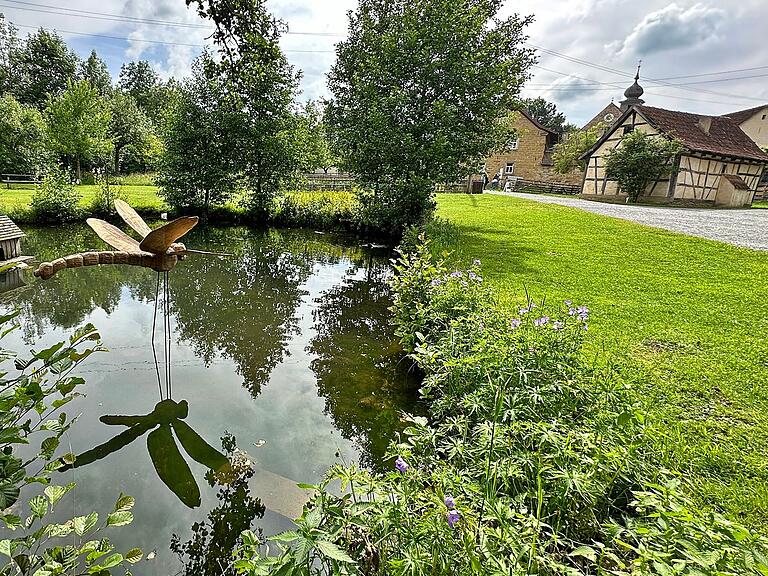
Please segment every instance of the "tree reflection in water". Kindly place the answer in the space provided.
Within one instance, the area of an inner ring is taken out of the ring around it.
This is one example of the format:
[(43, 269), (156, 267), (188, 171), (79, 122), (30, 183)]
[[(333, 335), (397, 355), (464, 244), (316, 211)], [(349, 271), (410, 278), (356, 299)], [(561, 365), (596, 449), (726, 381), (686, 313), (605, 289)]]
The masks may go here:
[(310, 366), (317, 377), (318, 393), (326, 398), (326, 409), (345, 438), (356, 439), (360, 447), (362, 463), (372, 467), (380, 465), (387, 445), (392, 439), (393, 430), (400, 428), (400, 412), (418, 410), (415, 374), (409, 371), (410, 364), (403, 359), (402, 349), (393, 337), (387, 308), (391, 305), (391, 293), (387, 282), (391, 269), (385, 259), (374, 259), (364, 254), (358, 254), (342, 283), (328, 290), (315, 300), (317, 307), (312, 311), (316, 333), (306, 351), (315, 356)]
[(249, 489), (249, 479), (255, 474), (249, 460), (237, 450), (235, 437), (228, 434), (221, 438), (223, 450), (232, 463), (230, 476), (222, 479), (219, 475), (210, 472), (206, 475), (206, 479), (211, 487), (218, 486), (217, 498), (220, 504), (212, 509), (204, 520), (194, 523), (191, 528), (192, 537), (183, 543), (177, 534), (172, 535), (170, 548), (179, 558), (183, 565), (183, 574), (187, 576), (227, 576), (234, 573), (231, 567), (231, 552), (236, 547), (239, 536), (244, 530), (251, 529), (255, 519), (264, 517), (265, 508), (259, 499), (252, 496)]

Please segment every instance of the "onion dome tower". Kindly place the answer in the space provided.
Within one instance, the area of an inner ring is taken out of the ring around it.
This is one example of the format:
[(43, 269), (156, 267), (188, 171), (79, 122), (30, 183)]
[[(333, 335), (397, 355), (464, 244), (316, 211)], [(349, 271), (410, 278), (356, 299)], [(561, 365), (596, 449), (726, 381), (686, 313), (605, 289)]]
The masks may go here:
[(639, 63), (634, 83), (624, 92), (625, 100), (620, 101), (620, 109), (624, 112), (632, 106), (641, 105), (646, 102), (641, 97), (644, 93), (644, 89), (639, 85), (640, 65)]

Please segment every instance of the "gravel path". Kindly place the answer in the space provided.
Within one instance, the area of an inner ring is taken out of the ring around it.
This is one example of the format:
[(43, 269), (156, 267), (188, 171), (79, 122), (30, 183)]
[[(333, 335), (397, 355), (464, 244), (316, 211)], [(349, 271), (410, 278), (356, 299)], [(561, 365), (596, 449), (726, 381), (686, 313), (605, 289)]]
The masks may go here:
[(577, 208), (598, 214), (627, 220), (642, 224), (758, 250), (768, 250), (768, 210), (760, 209), (729, 209), (683, 208), (615, 204), (584, 200), (578, 198), (545, 196), (532, 194), (492, 192), (500, 195)]

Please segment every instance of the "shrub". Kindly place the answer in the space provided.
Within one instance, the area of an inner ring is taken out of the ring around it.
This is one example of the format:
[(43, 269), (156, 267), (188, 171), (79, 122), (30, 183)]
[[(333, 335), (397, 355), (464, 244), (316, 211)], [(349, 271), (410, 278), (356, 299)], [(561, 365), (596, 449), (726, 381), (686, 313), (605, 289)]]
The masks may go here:
[[(429, 404), (429, 418), (406, 417), (410, 425), (390, 448), (392, 472), (380, 475), (353, 467), (335, 466), (321, 484), (293, 530), (268, 539), (271, 551), (251, 533), (245, 532), (235, 566), (247, 573), (434, 575), (439, 574), (568, 574), (639, 575), (767, 573), (768, 541), (719, 516), (698, 510), (685, 497), (683, 484), (670, 472), (658, 470), (646, 455), (646, 422), (618, 375), (608, 367), (598, 369), (585, 361), (582, 346), (589, 319), (589, 309), (569, 302), (546, 306), (529, 301), (513, 312), (496, 304), (493, 292), (484, 285), (479, 261), (466, 270), (450, 270), (421, 243), (413, 254), (403, 254), (398, 262), (393, 309), (395, 325), (406, 349), (426, 375), (421, 392)], [(341, 494), (330, 485), (341, 481)]]
[(355, 228), (358, 222), (360, 209), (354, 194), (349, 192), (288, 192), (275, 201), (275, 206), (271, 219), (274, 223), (281, 226), (314, 228), (326, 230), (337, 229), (349, 230)]
[(113, 202), (117, 199), (127, 199), (122, 189), (122, 183), (120, 179), (111, 179), (109, 175), (104, 171), (98, 170), (94, 170), (94, 181), (97, 186), (96, 193), (91, 202), (90, 209), (93, 214), (104, 217), (112, 217), (117, 213)]
[(43, 179), (41, 184), (35, 188), (31, 201), (31, 210), (33, 219), (40, 222), (52, 223), (75, 220), (79, 215), (78, 203), (80, 199), (80, 195), (71, 181), (70, 176), (67, 172), (59, 168), (53, 168)]

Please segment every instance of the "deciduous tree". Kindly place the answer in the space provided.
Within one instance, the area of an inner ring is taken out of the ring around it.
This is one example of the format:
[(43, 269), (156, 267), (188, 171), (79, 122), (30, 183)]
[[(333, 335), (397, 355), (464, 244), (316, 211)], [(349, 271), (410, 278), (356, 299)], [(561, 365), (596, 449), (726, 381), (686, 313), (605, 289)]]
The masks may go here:
[(74, 80), (76, 76), (79, 60), (75, 53), (71, 51), (63, 39), (55, 33), (42, 29), (29, 35), (22, 46), (12, 52), (11, 59), (14, 75), (11, 91), (20, 102), (42, 109), (46, 104), (49, 95), (55, 98), (67, 89), (68, 83)]
[(81, 177), (81, 161), (108, 153), (111, 147), (111, 143), (108, 137), (108, 130), (110, 119), (109, 109), (104, 101), (87, 81), (83, 80), (78, 82), (70, 82), (66, 91), (58, 97), (50, 97), (46, 111), (48, 127), (48, 139), (54, 151), (70, 157), (75, 161), (78, 181)]
[(610, 151), (605, 157), (606, 178), (618, 181), (619, 189), (626, 193), (630, 202), (636, 202), (640, 196), (652, 182), (670, 173), (674, 159), (684, 148), (678, 140), (671, 140), (661, 136), (645, 134), (640, 130), (636, 130), (623, 137), (618, 147)]
[(4, 94), (0, 99), (0, 173), (11, 173), (36, 174), (41, 173), (52, 158), (45, 146), (45, 125), (41, 114), (36, 108), (22, 105), (9, 94)]
[(235, 171), (243, 177), (247, 185), (247, 207), (254, 217), (266, 217), (273, 198), (280, 191), (282, 184), (295, 173), (297, 162), (290, 140), (294, 119), (294, 105), (300, 74), (286, 59), (279, 44), (281, 35), (287, 30), (286, 24), (269, 13), (265, 0), (187, 0), (187, 4), (197, 6), (199, 16), (210, 20), (217, 26), (212, 36), (219, 53), (219, 60), (208, 60), (205, 71), (214, 82), (221, 82), (234, 107), (242, 112), (242, 123), (226, 136), (237, 141), (237, 153), (233, 156)]
[(576, 169), (585, 170), (586, 160), (582, 160), (581, 156), (589, 150), (598, 140), (603, 134), (605, 127), (603, 124), (599, 124), (587, 130), (570, 132), (561, 142), (556, 145), (552, 156), (554, 164), (555, 171), (562, 174), (566, 174)]
[(116, 91), (109, 101), (110, 117), (109, 132), (114, 148), (114, 170), (117, 175), (120, 171), (121, 152), (125, 148), (132, 145), (140, 148), (148, 145), (152, 131), (151, 123), (145, 114), (138, 106), (133, 97), (128, 94)]
[(80, 63), (79, 74), (79, 79), (87, 80), (92, 87), (96, 89), (100, 96), (104, 97), (109, 95), (112, 90), (112, 79), (108, 69), (104, 61), (99, 58), (95, 50), (92, 50), (90, 55), (86, 61)]
[(541, 97), (527, 98), (520, 101), (519, 107), (523, 109), (544, 126), (558, 133), (566, 132), (566, 125), (570, 130), (573, 125), (566, 124), (566, 117), (563, 113), (558, 111), (556, 105)]
[(332, 141), (346, 165), (368, 189), (361, 197), (369, 225), (396, 234), (409, 225), (423, 221), (433, 211), (433, 187), (436, 182), (454, 181), (469, 174), (495, 145), (497, 136), (492, 124), (511, 107), (534, 59), (533, 52), (523, 47), (525, 27), (531, 20), (515, 15), (500, 21), (501, 0), (361, 0), (356, 11), (350, 14), (348, 38), (337, 45), (337, 59), (329, 74), (329, 87), (333, 96), (328, 108), (328, 124), (332, 131)]
[(235, 159), (240, 142), (232, 136), (245, 119), (241, 111), (236, 108), (228, 97), (221, 81), (209, 78), (203, 69), (210, 60), (206, 54), (193, 64), (193, 76), (184, 83), (168, 113), (162, 135), (164, 148), (162, 153), (157, 181), (160, 187), (160, 194), (173, 206), (188, 210), (201, 211), (205, 217), (212, 206), (226, 202), (235, 191), (238, 185)]
[(299, 160), (299, 169), (304, 172), (311, 172), (317, 169), (322, 169), (327, 173), (330, 168), (338, 165), (338, 159), (331, 149), (327, 132), (324, 115), (324, 109), (321, 103), (314, 101), (307, 101), (296, 116), (296, 124), (294, 134), (294, 144)]

